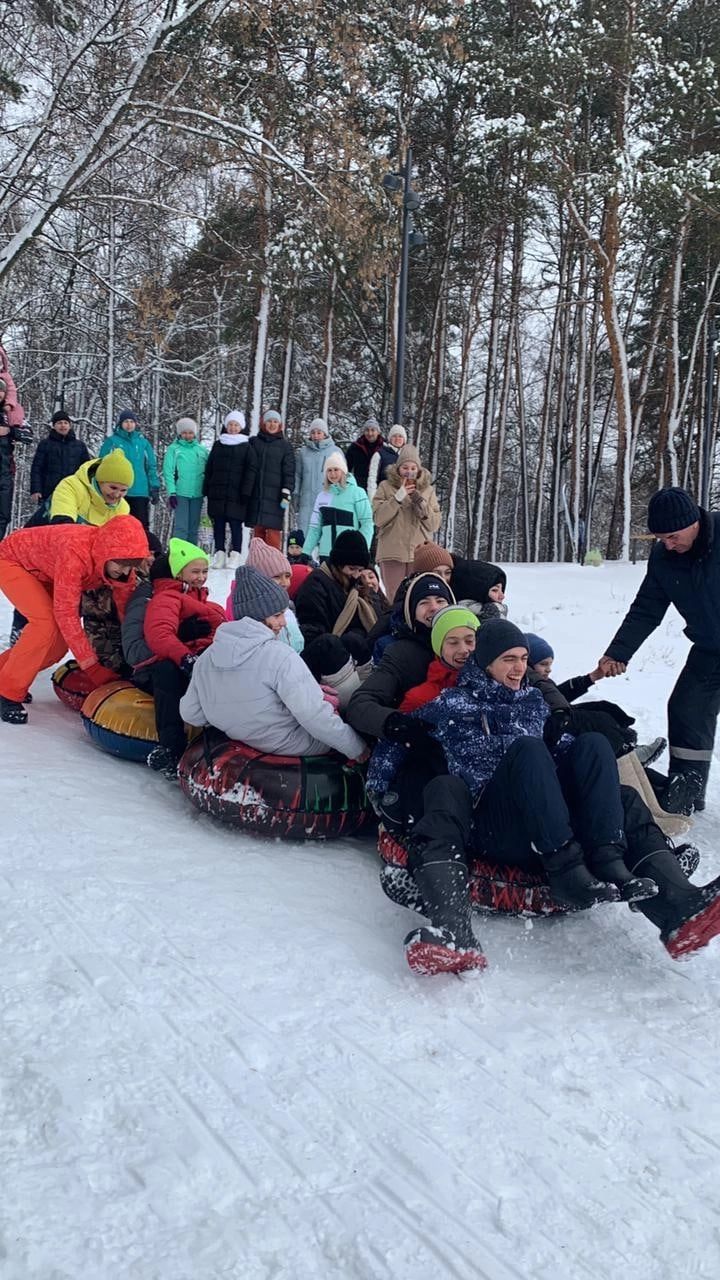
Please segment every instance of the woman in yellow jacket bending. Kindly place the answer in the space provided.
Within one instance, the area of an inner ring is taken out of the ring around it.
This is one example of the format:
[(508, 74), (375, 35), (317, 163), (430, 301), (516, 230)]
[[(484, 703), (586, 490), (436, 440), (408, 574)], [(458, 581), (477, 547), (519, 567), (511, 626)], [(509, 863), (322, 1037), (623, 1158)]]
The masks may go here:
[(120, 449), (116, 449), (101, 459), (94, 459), (84, 464), (73, 474), (60, 481), (53, 492), (50, 505), (50, 523), (76, 523), (102, 526), (115, 516), (130, 514), (130, 508), (124, 496), (133, 483), (134, 476), (132, 466)]

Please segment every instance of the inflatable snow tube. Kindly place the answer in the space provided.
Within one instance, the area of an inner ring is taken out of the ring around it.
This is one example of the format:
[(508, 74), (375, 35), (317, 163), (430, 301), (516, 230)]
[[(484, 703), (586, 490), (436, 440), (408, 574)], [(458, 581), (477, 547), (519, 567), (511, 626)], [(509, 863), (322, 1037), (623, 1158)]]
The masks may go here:
[(80, 713), (84, 701), (92, 691), (92, 683), (74, 659), (70, 659), (56, 668), (51, 677), (51, 681), (56, 695), (62, 703), (75, 712)]
[(145, 763), (150, 752), (158, 743), (155, 724), (154, 703), (152, 696), (126, 681), (119, 680), (100, 687), (89, 694), (82, 703), (81, 713), (83, 726), (93, 742), (104, 751), (124, 759)]
[[(470, 889), (473, 906), (479, 910), (502, 914), (541, 917), (568, 913), (569, 909), (555, 900), (545, 879), (518, 867), (496, 865), (480, 859), (473, 859), (470, 864)], [(378, 849), (383, 861), (390, 864), (405, 866), (409, 855), (399, 839), (381, 827), (379, 832)]]
[(286, 757), (263, 754), (242, 743), (230, 740), (218, 730), (208, 729), (185, 752), (178, 766), (181, 788), (196, 807), (230, 825), (250, 832), (285, 839), (327, 839), (355, 834), (374, 817), (366, 801), (363, 771), (357, 766), (349, 765), (336, 756)]

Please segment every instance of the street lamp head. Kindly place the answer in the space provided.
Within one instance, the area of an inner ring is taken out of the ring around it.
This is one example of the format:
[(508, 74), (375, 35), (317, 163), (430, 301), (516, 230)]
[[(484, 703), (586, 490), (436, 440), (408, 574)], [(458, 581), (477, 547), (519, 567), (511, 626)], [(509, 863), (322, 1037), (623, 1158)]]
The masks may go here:
[(410, 190), (406, 196), (404, 202), (405, 209), (412, 212), (417, 210), (421, 204), (420, 196), (414, 191)]
[(383, 189), (388, 193), (395, 193), (401, 190), (403, 186), (403, 179), (401, 175), (392, 172), (384, 175), (382, 182)]
[(409, 247), (413, 249), (426, 247), (427, 243), (427, 237), (422, 232), (414, 231), (410, 233), (408, 241)]

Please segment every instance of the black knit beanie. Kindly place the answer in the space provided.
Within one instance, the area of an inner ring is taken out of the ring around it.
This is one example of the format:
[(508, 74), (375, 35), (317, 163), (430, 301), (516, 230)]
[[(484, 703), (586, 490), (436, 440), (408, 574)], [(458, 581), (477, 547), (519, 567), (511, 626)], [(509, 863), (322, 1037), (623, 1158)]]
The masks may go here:
[(331, 550), (329, 558), (330, 564), (337, 568), (347, 565), (368, 568), (370, 563), (369, 549), (362, 533), (356, 530), (346, 530), (337, 538)]
[(474, 653), (475, 661), (484, 671), (502, 654), (511, 649), (518, 648), (528, 649), (528, 643), (525, 634), (514, 624), (506, 620), (497, 618), (484, 622), (476, 633), (476, 645)]
[(700, 509), (687, 491), (678, 487), (670, 487), (658, 490), (650, 501), (648, 509), (648, 529), (655, 534), (673, 533), (688, 527), (700, 519)]

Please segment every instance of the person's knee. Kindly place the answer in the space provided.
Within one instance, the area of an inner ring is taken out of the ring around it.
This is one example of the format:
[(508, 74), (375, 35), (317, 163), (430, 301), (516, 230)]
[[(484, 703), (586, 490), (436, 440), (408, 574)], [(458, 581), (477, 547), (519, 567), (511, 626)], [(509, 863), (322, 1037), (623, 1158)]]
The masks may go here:
[(463, 780), (451, 775), (443, 775), (432, 779), (425, 785), (423, 792), (423, 813), (427, 817), (433, 814), (443, 815), (456, 825), (467, 837), (472, 823), (472, 798), (469, 788)]
[(568, 749), (568, 753), (574, 761), (580, 759), (587, 760), (600, 757), (599, 758), (611, 761), (615, 768), (615, 755), (609, 740), (601, 733), (593, 731), (579, 734)]
[(536, 737), (522, 737), (515, 740), (508, 749), (504, 757), (509, 767), (514, 768), (536, 768), (543, 763), (548, 762), (552, 763), (552, 758), (542, 738)]

